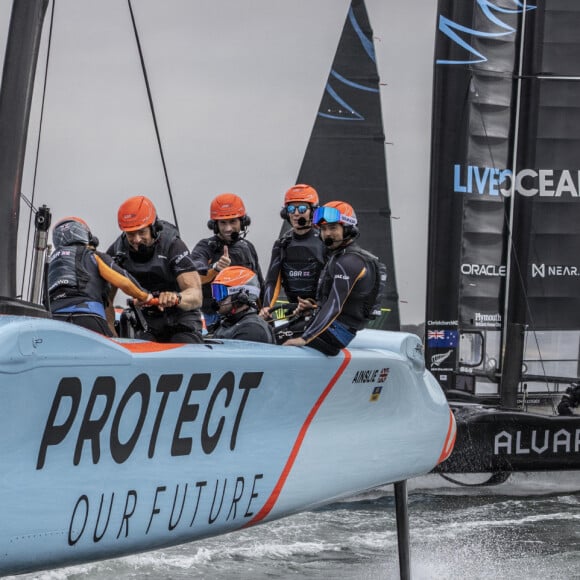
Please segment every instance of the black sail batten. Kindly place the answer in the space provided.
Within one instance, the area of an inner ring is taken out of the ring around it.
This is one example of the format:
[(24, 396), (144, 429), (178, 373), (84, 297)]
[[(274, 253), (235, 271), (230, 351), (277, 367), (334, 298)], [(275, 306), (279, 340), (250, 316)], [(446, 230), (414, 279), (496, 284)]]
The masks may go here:
[(379, 258), (387, 266), (388, 276), (385, 298), (382, 305), (385, 315), (370, 324), (377, 328), (399, 330), (400, 320), (392, 241), (391, 214), (388, 192), (384, 134), (380, 96), (380, 88), (372, 32), (364, 0), (353, 0), (350, 7), (299, 174), (296, 182), (311, 184), (318, 192), (323, 203), (338, 199), (351, 203), (355, 209), (361, 231), (360, 244)]
[[(495, 472), (580, 469), (580, 456), (564, 446), (539, 447), (538, 438), (557, 433), (574, 438), (580, 419), (554, 416), (553, 410), (567, 385), (579, 377), (580, 297), (580, 42), (580, 4), (566, 0), (544, 2), (439, 0), (434, 77), (426, 317), (426, 364), (446, 390), (458, 424), (457, 444), (451, 458), (437, 469), (444, 472)], [(543, 415), (523, 405), (524, 399), (547, 407)], [(495, 407), (472, 406), (474, 402), (493, 403)]]

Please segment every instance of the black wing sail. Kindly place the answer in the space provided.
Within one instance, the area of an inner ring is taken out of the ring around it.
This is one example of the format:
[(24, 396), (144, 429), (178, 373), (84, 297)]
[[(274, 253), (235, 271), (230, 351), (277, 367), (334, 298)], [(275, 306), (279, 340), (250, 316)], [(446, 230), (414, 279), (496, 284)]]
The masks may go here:
[(377, 256), (387, 266), (388, 280), (382, 306), (383, 315), (370, 324), (376, 328), (399, 330), (400, 321), (395, 273), (386, 167), (385, 144), (377, 67), (371, 27), (363, 0), (353, 0), (349, 10), (297, 181), (312, 185), (318, 191), (322, 203), (338, 199), (352, 204), (356, 212), (361, 232), (360, 244)]
[(506, 28), (494, 34), (498, 26), (483, 15), (476, 1), (439, 0), (433, 96), (426, 329), (426, 363), (445, 388), (456, 388), (455, 374), (458, 364), (459, 332), (485, 324), (486, 330), (500, 329), (505, 277), (505, 226), (506, 198), (495, 190), (490, 193), (485, 180), (499, 168), (510, 167), (512, 107), (512, 82), (516, 57), (515, 50), (517, 15), (505, 14)]
[(521, 319), (538, 330), (580, 330), (580, 34), (580, 3), (563, 0), (552, 0), (538, 4), (525, 36), (524, 54), (529, 56), (523, 60), (522, 91), (521, 147), (519, 158), (519, 172), (531, 172), (534, 177), (521, 185), (526, 196), (518, 196), (526, 206), (522, 210), (525, 214), (527, 227), (523, 228), (521, 244), (527, 250), (524, 282), (529, 304)]
[(508, 403), (514, 402), (521, 366), (528, 388), (537, 390), (545, 383), (551, 392), (557, 391), (558, 386), (576, 380), (579, 375), (580, 329), (580, 140), (580, 11), (578, 3), (565, 0), (552, 0), (538, 4), (526, 17), (520, 80), (521, 101), (516, 136), (517, 147), (513, 215), (513, 242), (510, 262), (520, 267), (511, 269), (512, 274), (509, 278), (509, 299), (505, 317), (508, 328), (524, 328), (523, 365), (516, 359), (514, 369), (508, 369), (509, 352), (516, 349), (509, 340), (503, 349), (501, 393)]
[[(580, 38), (577, 33), (580, 22), (580, 5), (566, 0), (552, 0), (535, 5), (509, 0), (492, 2), (439, 0), (434, 80), (429, 232), (426, 358), (428, 365), (446, 389), (458, 388), (473, 392), (476, 375), (487, 370), (494, 383), (499, 380), (504, 325), (516, 323), (528, 329), (526, 335), (542, 330), (580, 330), (580, 229), (579, 167), (580, 129)], [(526, 353), (525, 365), (529, 374), (540, 373), (541, 355)], [(568, 376), (577, 376), (577, 335), (575, 353), (564, 372)], [(474, 336), (479, 334), (488, 351), (479, 354)], [(554, 376), (556, 367), (541, 370)]]

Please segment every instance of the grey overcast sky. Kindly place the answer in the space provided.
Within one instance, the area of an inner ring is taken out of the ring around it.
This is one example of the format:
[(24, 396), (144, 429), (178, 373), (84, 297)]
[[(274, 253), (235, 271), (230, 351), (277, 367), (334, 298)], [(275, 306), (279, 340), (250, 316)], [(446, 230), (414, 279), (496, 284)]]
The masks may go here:
[[(279, 210), (285, 190), (295, 182), (349, 6), (349, 0), (133, 0), (133, 6), (143, 49), (182, 236), (190, 247), (210, 233), (206, 226), (211, 198), (227, 190), (241, 195), (252, 220), (249, 237), (257, 246), (263, 270), (267, 268), (271, 246), (280, 228)], [(54, 221), (68, 214), (84, 217), (105, 248), (118, 234), (115, 212), (122, 201), (132, 195), (147, 195), (154, 201), (161, 217), (171, 219), (171, 209), (126, 0), (57, 0), (34, 205), (46, 204), (52, 209)], [(396, 271), (403, 323), (416, 323), (424, 320), (432, 63), (437, 0), (396, 1), (366, 0), (383, 88), (382, 99), (387, 146), (386, 151), (393, 226)], [(32, 194), (32, 165), (38, 130), (39, 106), (36, 100), (31, 120), (27, 169), (22, 190), (27, 195)], [(0, 0), (0, 54), (2, 62), (12, 0)], [(36, 94), (41, 92), (45, 54), (38, 66)], [(26, 228), (27, 214), (22, 212), (21, 232)]]

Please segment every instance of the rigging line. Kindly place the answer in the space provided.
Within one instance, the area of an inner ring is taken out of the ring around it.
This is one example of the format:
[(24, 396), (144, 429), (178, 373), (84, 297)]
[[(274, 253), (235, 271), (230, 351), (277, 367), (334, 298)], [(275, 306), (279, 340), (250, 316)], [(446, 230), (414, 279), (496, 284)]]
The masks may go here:
[[(521, 103), (522, 83), (522, 76), (524, 68), (523, 57), (525, 43), (526, 27), (525, 11), (527, 8), (527, 0), (524, 0), (522, 16), (518, 58), (518, 66), (517, 73), (515, 77), (516, 81), (514, 124), (514, 144), (512, 152), (512, 164), (513, 175), (516, 174), (520, 128)], [(501, 342), (504, 349), (507, 342), (507, 326), (508, 320), (510, 292), (511, 288), (509, 276), (511, 269), (512, 251), (515, 247), (513, 238), (515, 207), (516, 199), (515, 180), (512, 180), (511, 189), (511, 193), (509, 201), (510, 205), (510, 212), (508, 226), (508, 250), (506, 258), (506, 280), (504, 301), (503, 318), (505, 322), (502, 332), (502, 338)], [(518, 274), (521, 275), (521, 273), (518, 266)], [(514, 250), (514, 258), (516, 254)]]
[(29, 208), (30, 212), (36, 214), (38, 210), (37, 209), (34, 205), (32, 201), (33, 200), (28, 199), (21, 191), (20, 196), (21, 198)]
[(127, 0), (134, 32), (142, 70), (145, 83), (154, 126), (161, 159), (167, 188), (170, 200), (173, 216), (174, 223), (179, 231), (179, 227), (173, 197), (170, 184), (164, 155), (157, 120), (148, 77), (141, 45), (133, 10), (131, 0)]
[[(520, 262), (514, 248), (515, 244), (512, 237), (510, 252), (514, 249), (512, 258), (520, 284), (523, 290), (523, 297), (527, 315), (530, 321), (530, 331), (534, 338), (539, 357), (539, 361), (545, 378), (544, 381), (547, 392), (551, 392), (543, 357), (541, 351), (539, 343), (538, 334), (536, 329), (528, 295), (525, 289), (524, 278)], [(550, 402), (554, 411), (555, 411), (555, 407), (553, 401)], [(527, 343), (527, 334), (524, 339)], [(524, 377), (521, 377), (523, 382)], [(524, 352), (526, 347), (524, 345)]]
[[(533, 318), (520, 263), (515, 246), (513, 235), (513, 223), (515, 212), (516, 196), (515, 181), (512, 181), (510, 201), (510, 213), (508, 225), (508, 246), (506, 287), (504, 309), (504, 321), (508, 321), (507, 315), (509, 307), (510, 281), (509, 282), (510, 263), (514, 261), (520, 286), (524, 291), (524, 302), (526, 311), (532, 326), (532, 330), (540, 358), (541, 366), (545, 377), (546, 375), (544, 363), (539, 347), (539, 342)], [(523, 1), (523, 7), (519, 48), (518, 70), (515, 76), (516, 84), (516, 102), (514, 136), (514, 147), (512, 153), (512, 160), (513, 174), (516, 174), (520, 130), (522, 81), (524, 77), (524, 51), (526, 32), (526, 10), (527, 0)], [(506, 345), (507, 326), (504, 326), (502, 344)], [(550, 392), (549, 384), (547, 378), (545, 379), (546, 390)]]
[[(530, 325), (536, 346), (543, 375), (547, 377), (547, 373), (539, 342), (538, 334), (536, 328), (529, 298), (526, 290), (524, 290), (523, 297), (528, 317), (530, 321)], [(492, 148), (490, 142), (487, 126), (485, 120), (485, 116), (479, 106), (477, 109), (480, 113), (480, 121), (486, 141), (488, 153), (492, 166), (495, 170), (496, 164)], [(511, 230), (510, 221), (505, 202), (504, 205), (504, 222), (508, 231), (510, 241), (512, 246), (507, 249), (510, 254), (513, 249), (514, 243)], [(525, 288), (521, 266), (515, 251), (513, 258), (518, 276), (522, 288)], [(549, 381), (545, 377), (545, 382), (546, 391), (551, 392)], [(553, 400), (551, 400), (552, 409), (555, 413), (555, 406)], [(515, 189), (512, 193), (515, 194)], [(474, 75), (472, 74), (472, 80)]]
[[(547, 376), (545, 365), (541, 351), (538, 336), (528, 295), (525, 289), (524, 279), (521, 266), (514, 248), (515, 245), (513, 240), (509, 216), (507, 210), (505, 202), (504, 205), (504, 219), (511, 243), (508, 252), (513, 252), (512, 258), (521, 286), (524, 290), (523, 297), (531, 329), (539, 356), (540, 363), (544, 377)], [(488, 153), (493, 169), (497, 168), (490, 142), (489, 135), (486, 124), (484, 115), (479, 108), (480, 112), (480, 121), (486, 141), (488, 145)], [(544, 381), (547, 393), (551, 391), (547, 377)], [(554, 412), (555, 408), (553, 401), (551, 401)], [(511, 192), (515, 196), (515, 189)]]
[[(523, 297), (531, 329), (538, 353), (543, 375), (547, 376), (546, 368), (540, 347), (540, 344), (527, 291), (525, 289), (524, 279), (521, 266), (519, 262), (517, 254), (514, 252), (513, 258), (514, 266), (522, 288), (524, 288)], [(485, 120), (485, 116), (478, 106), (479, 118), (487, 146), (488, 154), (493, 168), (496, 169), (496, 164), (493, 153)], [(508, 214), (505, 203), (504, 204), (504, 221), (513, 244), (513, 238), (511, 234), (510, 220)], [(544, 381), (547, 393), (551, 392), (548, 380)], [(551, 400), (552, 410), (555, 410), (554, 402)], [(508, 248), (509, 252), (512, 248)]]
[[(52, 5), (46, 56), (43, 87), (40, 112), (39, 129), (37, 138), (33, 178), (32, 191), (30, 201), (21, 191), (20, 196), (25, 201), (29, 208), (29, 213), (27, 233), (21, 284), (21, 296), (25, 295), (24, 294), (25, 276), (29, 254), (29, 250), (33, 217), (36, 212), (34, 205), (34, 201), (38, 171), (38, 167), (44, 115), (45, 103), (48, 78), (48, 70), (51, 51), (55, 8), (56, 0), (53, 0)], [(32, 274), (29, 272), (28, 281), (28, 292), (30, 296), (32, 278)], [(31, 271), (34, 266), (31, 262)]]

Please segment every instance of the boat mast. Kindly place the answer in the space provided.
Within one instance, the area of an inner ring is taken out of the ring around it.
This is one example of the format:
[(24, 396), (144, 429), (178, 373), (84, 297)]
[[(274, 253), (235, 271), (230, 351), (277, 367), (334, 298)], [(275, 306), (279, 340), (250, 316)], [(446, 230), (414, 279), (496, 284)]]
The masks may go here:
[[(515, 217), (521, 210), (515, 187), (515, 179), (512, 179), (510, 201), (506, 270), (506, 280), (502, 332), (500, 400), (502, 406), (508, 408), (515, 408), (517, 404), (517, 389), (521, 378), (523, 358), (525, 321), (525, 307), (519, 306), (524, 292), (520, 269), (520, 265), (524, 263), (521, 256), (522, 242), (522, 232)], [(519, 149), (519, 141), (521, 114), (522, 85), (524, 61), (524, 51), (527, 5), (527, 0), (523, 0), (521, 32), (520, 36), (518, 66), (515, 90), (515, 103), (512, 160), (512, 175), (517, 176)]]
[(13, 4), (6, 48), (0, 95), (0, 182), (0, 218), (2, 237), (0, 245), (0, 296), (15, 298), (17, 285), (16, 277), (19, 207), (23, 170), (30, 113), (36, 67), (44, 18), (49, 0), (14, 0)]

